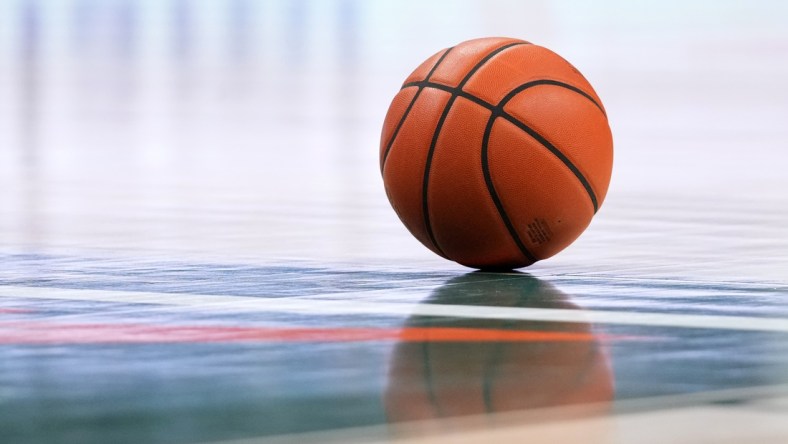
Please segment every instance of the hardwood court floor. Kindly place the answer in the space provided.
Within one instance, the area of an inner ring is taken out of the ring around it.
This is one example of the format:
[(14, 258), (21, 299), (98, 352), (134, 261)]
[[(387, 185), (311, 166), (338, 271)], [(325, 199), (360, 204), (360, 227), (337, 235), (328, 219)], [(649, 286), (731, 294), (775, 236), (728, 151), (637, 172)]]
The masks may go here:
[[(788, 443), (788, 145), (788, 7), (780, 2), (719, 1), (712, 4), (548, 1), (443, 2), (69, 1), (14, 0), (0, 4), (0, 347), (0, 443), (373, 442), (443, 442)], [(516, 273), (477, 273), (434, 256), (409, 235), (388, 205), (378, 172), (378, 136), (387, 104), (409, 72), (431, 53), (467, 38), (506, 34), (552, 48), (576, 65), (596, 88), (608, 111), (615, 140), (614, 176), (607, 199), (587, 232), (564, 253)]]

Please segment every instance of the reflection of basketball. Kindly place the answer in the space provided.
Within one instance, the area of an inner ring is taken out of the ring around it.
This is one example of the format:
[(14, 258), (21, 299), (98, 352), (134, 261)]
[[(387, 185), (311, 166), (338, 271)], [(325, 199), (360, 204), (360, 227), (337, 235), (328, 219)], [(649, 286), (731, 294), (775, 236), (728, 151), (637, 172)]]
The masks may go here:
[(489, 38), (468, 41), (439, 52), (425, 61), (408, 77), (390, 107), (383, 126), (381, 142), (381, 166), (386, 192), (395, 211), (412, 234), (433, 252), (467, 266), (479, 268), (516, 268), (552, 256), (573, 242), (585, 229), (605, 197), (612, 169), (612, 138), (604, 108), (590, 84), (572, 65), (546, 48), (515, 39)]
[[(461, 328), (478, 330), (479, 336), (474, 340), (452, 342), (448, 341), (401, 342), (396, 346), (391, 359), (388, 385), (384, 399), (388, 421), (395, 422), (431, 419), (573, 405), (587, 405), (587, 413), (605, 413), (611, 404), (614, 394), (612, 369), (603, 346), (588, 323), (522, 321), (495, 319), (460, 319), (414, 316), (407, 320), (406, 327), (429, 328)], [(526, 275), (506, 275), (496, 276), (474, 273), (452, 279), (434, 292), (426, 302), (432, 304), (453, 304), (561, 309), (578, 309), (566, 295), (547, 283)], [(519, 333), (517, 339), (483, 340), (485, 334), (500, 331)]]

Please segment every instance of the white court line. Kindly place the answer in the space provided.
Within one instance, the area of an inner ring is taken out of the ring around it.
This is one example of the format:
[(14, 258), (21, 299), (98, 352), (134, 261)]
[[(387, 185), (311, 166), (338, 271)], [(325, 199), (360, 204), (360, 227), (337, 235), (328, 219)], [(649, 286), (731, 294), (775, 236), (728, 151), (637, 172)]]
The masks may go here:
[(0, 297), (31, 299), (47, 299), (77, 301), (152, 304), (168, 307), (177, 307), (195, 310), (208, 310), (258, 312), (285, 312), (305, 314), (334, 315), (364, 314), (369, 315), (415, 315), (466, 318), (589, 323), (646, 326), (716, 329), (771, 332), (788, 332), (788, 319), (755, 317), (631, 312), (509, 307), (424, 304), (314, 299), (278, 297), (256, 297), (106, 290), (11, 286), (0, 286)]

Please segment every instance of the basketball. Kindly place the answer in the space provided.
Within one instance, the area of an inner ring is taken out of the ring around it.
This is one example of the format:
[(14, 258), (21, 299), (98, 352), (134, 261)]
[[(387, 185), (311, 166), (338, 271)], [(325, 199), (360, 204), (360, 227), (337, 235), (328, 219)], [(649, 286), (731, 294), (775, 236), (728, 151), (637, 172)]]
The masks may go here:
[(613, 143), (605, 108), (589, 82), (575, 67), (551, 50), (522, 40), (506, 38), (482, 38), (467, 41), (432, 55), (412, 72), (392, 101), (384, 121), (380, 147), (380, 166), (388, 200), (408, 230), (425, 246), (442, 257), (469, 267), (484, 269), (510, 269), (524, 267), (559, 253), (582, 234), (605, 199), (612, 171)]

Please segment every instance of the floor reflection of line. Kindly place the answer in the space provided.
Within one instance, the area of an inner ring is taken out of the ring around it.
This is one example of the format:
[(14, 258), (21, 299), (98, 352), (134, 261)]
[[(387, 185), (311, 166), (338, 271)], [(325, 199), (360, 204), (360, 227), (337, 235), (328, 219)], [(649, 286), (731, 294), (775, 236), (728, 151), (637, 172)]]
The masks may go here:
[(0, 286), (0, 297), (124, 303), (149, 304), (176, 309), (195, 311), (282, 312), (320, 315), (342, 315), (365, 314), (404, 316), (412, 315), (454, 317), (477, 319), (506, 319), (557, 322), (572, 322), (663, 327), (698, 328), (749, 331), (788, 332), (788, 319), (736, 316), (695, 315), (664, 313), (655, 313), (507, 307), (395, 303), (361, 301), (352, 299), (356, 293), (342, 293), (343, 300), (274, 298), (233, 296), (171, 293), (13, 286)]
[(6, 308), (0, 308), (0, 314), (23, 314), (30, 313), (33, 311), (31, 310), (24, 309)]

